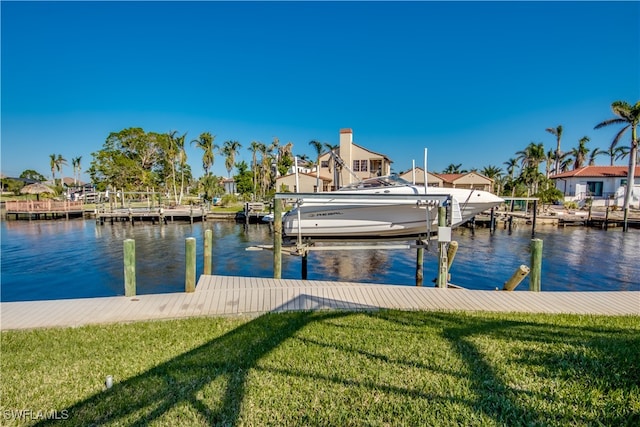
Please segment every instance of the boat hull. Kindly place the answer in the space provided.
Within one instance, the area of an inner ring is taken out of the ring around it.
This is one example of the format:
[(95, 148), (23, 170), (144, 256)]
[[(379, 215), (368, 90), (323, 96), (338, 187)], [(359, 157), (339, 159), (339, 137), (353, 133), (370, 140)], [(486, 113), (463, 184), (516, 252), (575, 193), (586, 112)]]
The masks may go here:
[[(345, 236), (362, 237), (373, 237), (378, 236), (385, 237), (426, 235), (430, 232), (436, 231), (433, 227), (437, 224), (437, 208), (433, 206), (421, 205), (415, 203), (405, 205), (393, 204), (381, 205), (337, 206), (332, 208), (317, 206), (303, 206), (300, 212), (300, 221), (298, 221), (298, 213), (297, 209), (290, 212), (283, 218), (283, 231), (285, 235), (293, 237), (300, 231), (301, 236), (318, 237), (341, 237)], [(428, 228), (427, 215), (429, 215), (429, 221), (432, 226)], [(299, 222), (301, 226), (299, 230)]]
[(442, 203), (450, 204), (448, 223), (453, 227), (457, 227), (470, 219), (475, 215), (503, 202), (503, 199), (485, 191), (450, 188), (434, 189), (412, 185), (394, 176), (369, 179), (330, 193), (308, 195), (298, 198), (298, 207), (286, 214), (283, 219), (283, 232), (286, 236), (347, 238), (352, 237), (398, 237), (426, 235), (437, 231), (438, 217), (438, 205)]

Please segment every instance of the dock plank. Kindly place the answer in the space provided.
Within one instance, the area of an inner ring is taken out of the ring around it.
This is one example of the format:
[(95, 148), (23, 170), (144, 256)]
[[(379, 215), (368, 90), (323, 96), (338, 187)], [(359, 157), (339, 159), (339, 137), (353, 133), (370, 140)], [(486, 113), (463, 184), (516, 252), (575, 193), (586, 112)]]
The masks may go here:
[(518, 291), (510, 292), (454, 289), (346, 282), (241, 277), (235, 276), (201, 275), (194, 293), (181, 293), (60, 300), (0, 303), (0, 328), (4, 330), (79, 326), (83, 325), (204, 316), (255, 314), (277, 311), (337, 309), (355, 310), (389, 308), (411, 310), (437, 310), (589, 314), (610, 315), (640, 315), (640, 291), (588, 292), (540, 292)]

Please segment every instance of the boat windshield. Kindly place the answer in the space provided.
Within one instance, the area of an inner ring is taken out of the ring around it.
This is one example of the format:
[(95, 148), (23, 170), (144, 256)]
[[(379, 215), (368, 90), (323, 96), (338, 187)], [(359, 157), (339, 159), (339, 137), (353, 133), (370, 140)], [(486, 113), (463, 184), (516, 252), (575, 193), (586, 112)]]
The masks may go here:
[(411, 183), (401, 178), (397, 175), (390, 175), (384, 176), (371, 178), (355, 183), (350, 184), (341, 188), (340, 191), (359, 189), (377, 188), (384, 187), (412, 186)]

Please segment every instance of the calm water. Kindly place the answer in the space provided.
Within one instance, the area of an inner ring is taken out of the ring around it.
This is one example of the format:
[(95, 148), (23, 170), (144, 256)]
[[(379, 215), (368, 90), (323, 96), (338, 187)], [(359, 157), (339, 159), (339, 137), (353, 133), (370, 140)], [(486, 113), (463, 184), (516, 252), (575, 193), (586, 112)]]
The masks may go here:
[[(244, 251), (249, 246), (273, 243), (267, 225), (252, 225), (245, 231), (243, 225), (232, 222), (212, 222), (193, 224), (175, 223), (164, 226), (137, 223), (133, 228), (127, 223), (98, 225), (92, 220), (66, 221), (1, 221), (1, 301), (18, 301), (124, 295), (123, 264), (123, 240), (131, 238), (136, 240), (137, 278), (137, 294), (175, 292), (184, 290), (184, 269), (185, 237), (196, 237), (198, 257), (197, 275), (203, 272), (202, 249), (205, 228), (213, 230), (213, 274), (272, 277), (272, 253), (268, 251)], [(551, 291), (640, 290), (640, 229), (624, 234), (619, 229), (606, 231), (578, 227), (558, 228), (550, 226), (539, 226), (536, 237), (544, 240), (542, 289)], [(453, 233), (460, 246), (451, 271), (453, 283), (472, 289), (494, 289), (501, 286), (521, 264), (529, 265), (530, 228), (522, 227), (509, 235), (506, 230), (497, 230), (493, 236), (486, 230), (459, 229)], [(350, 281), (415, 285), (415, 250), (368, 250), (341, 252), (312, 252), (309, 256), (309, 279)], [(299, 257), (283, 257), (283, 278), (300, 278), (301, 262)], [(425, 256), (425, 283), (436, 277), (437, 258), (434, 246)], [(529, 282), (526, 278), (517, 289), (526, 291)]]

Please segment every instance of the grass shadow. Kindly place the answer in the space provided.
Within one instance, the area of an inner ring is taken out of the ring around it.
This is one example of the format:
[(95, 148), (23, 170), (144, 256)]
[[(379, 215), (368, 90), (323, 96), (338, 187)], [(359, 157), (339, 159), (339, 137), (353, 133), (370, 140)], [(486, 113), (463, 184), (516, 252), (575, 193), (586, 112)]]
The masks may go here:
[[(308, 311), (273, 315), (267, 314), (256, 318), (225, 334), (199, 347), (180, 355), (141, 374), (116, 384), (110, 389), (95, 395), (66, 409), (70, 417), (64, 421), (65, 425), (103, 425), (107, 424), (128, 425), (149, 425), (173, 408), (186, 405), (196, 412), (199, 421), (211, 425), (234, 425), (237, 421), (243, 396), (247, 372), (263, 357), (310, 322), (317, 319), (348, 315), (346, 312), (326, 312), (319, 315)], [(203, 387), (216, 382), (221, 384), (221, 398), (207, 403), (202, 397)], [(57, 420), (44, 420), (36, 425), (53, 425)]]
[[(581, 406), (591, 419), (577, 417), (571, 420), (571, 424), (628, 425), (640, 425), (640, 402), (633, 401), (640, 393), (640, 336), (628, 330), (607, 326), (578, 327), (560, 324), (507, 320), (491, 315), (472, 315), (444, 312), (426, 312), (421, 316), (401, 315), (397, 317), (381, 311), (378, 315), (409, 328), (432, 327), (437, 328), (467, 366), (476, 396), (475, 401), (469, 403), (474, 409), (500, 424), (513, 425), (562, 425), (573, 416), (558, 408), (562, 405), (574, 409)], [(506, 353), (512, 357), (504, 360), (504, 354), (491, 354), (491, 349), (499, 350), (498, 342), (519, 343)], [(507, 365), (519, 365), (519, 371), (527, 370), (530, 378), (514, 379)], [(540, 382), (551, 384), (550, 388), (526, 389), (533, 377)], [(623, 402), (615, 405), (603, 402), (605, 397)], [(553, 384), (565, 384), (565, 390), (553, 390)], [(550, 403), (545, 406), (532, 406), (533, 401)]]
[[(314, 393), (326, 385), (329, 393), (339, 389), (350, 391), (346, 394), (328, 396), (336, 400), (350, 398), (358, 406), (362, 397), (376, 395), (396, 401), (388, 407), (372, 403), (357, 408), (373, 409), (369, 418), (348, 418), (349, 403), (341, 406), (346, 425), (364, 421), (380, 424), (387, 422), (387, 407), (406, 412), (416, 402), (423, 408), (454, 408), (453, 414), (461, 408), (466, 412), (458, 419), (443, 420), (443, 424), (477, 422), (503, 425), (578, 424), (632, 425), (640, 421), (638, 405), (615, 402), (610, 396), (619, 394), (621, 400), (639, 397), (640, 358), (637, 349), (640, 344), (638, 336), (628, 329), (609, 327), (596, 324), (579, 327), (536, 320), (505, 320), (504, 316), (439, 312), (366, 311), (365, 305), (359, 311), (302, 311), (263, 315), (249, 321), (219, 337), (119, 383), (109, 390), (96, 394), (65, 409), (71, 418), (63, 421), (65, 425), (131, 425), (166, 424), (165, 413), (177, 414), (183, 425), (235, 425), (243, 422), (243, 408), (255, 373), (266, 373), (266, 385), (275, 375), (284, 385), (290, 382), (307, 383)], [(607, 397), (606, 407), (600, 407), (597, 402), (571, 402), (568, 394), (537, 387), (555, 381), (593, 385)], [(290, 412), (282, 417), (306, 416), (311, 424), (335, 423), (336, 419), (322, 412), (331, 409), (296, 405), (281, 406)], [(362, 363), (366, 365), (366, 375), (357, 368), (346, 370), (317, 369), (332, 357), (333, 363)], [(259, 397), (258, 402), (268, 402), (271, 398), (286, 400), (286, 386), (268, 384), (273, 388)], [(319, 308), (333, 305), (330, 300), (302, 295), (300, 307)], [(394, 372), (410, 371), (426, 380), (409, 383), (394, 381)], [(450, 379), (457, 389), (428, 388), (430, 377)], [(521, 384), (510, 377), (514, 374), (530, 373), (540, 381), (529, 389), (525, 378)], [(574, 404), (586, 409), (576, 414), (589, 414), (586, 418), (574, 420), (562, 411)], [(458, 366), (449, 366), (436, 359), (443, 349), (451, 352)], [(281, 363), (278, 352), (287, 355), (291, 348), (297, 348), (296, 359), (289, 365)], [(411, 413), (402, 419), (402, 413), (389, 418), (400, 422), (419, 419), (420, 414)], [(440, 353), (417, 343), (429, 337)], [(375, 376), (377, 367), (389, 367), (386, 378)], [(43, 420), (36, 425), (52, 425), (60, 420)], [(392, 345), (377, 340), (381, 337), (393, 339)], [(357, 337), (346, 342), (336, 335)], [(422, 353), (415, 358), (412, 345)], [(553, 399), (558, 399), (559, 410), (555, 409)], [(323, 328), (305, 328), (323, 323)], [(383, 324), (388, 325), (384, 331), (376, 331)], [(508, 367), (518, 365), (514, 372)]]

